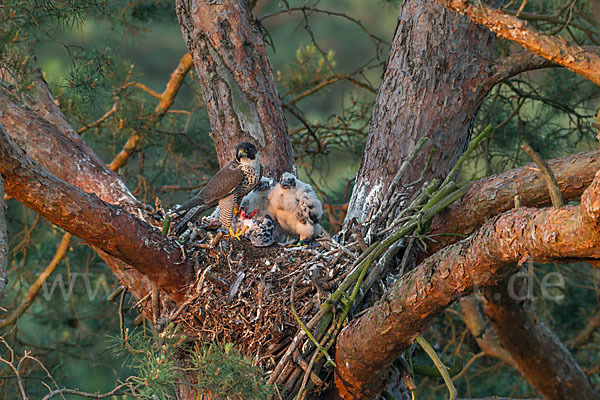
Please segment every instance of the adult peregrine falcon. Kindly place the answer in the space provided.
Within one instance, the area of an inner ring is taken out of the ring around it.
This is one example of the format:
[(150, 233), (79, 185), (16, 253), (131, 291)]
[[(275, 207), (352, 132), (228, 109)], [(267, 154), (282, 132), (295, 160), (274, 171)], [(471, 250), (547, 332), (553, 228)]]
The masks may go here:
[(189, 209), (195, 208), (184, 217), (176, 226), (174, 230), (178, 234), (186, 229), (188, 221), (195, 219), (200, 213), (218, 204), (220, 212), (219, 218), (222, 228), (228, 230), (231, 236), (239, 239), (241, 232), (234, 232), (232, 225), (234, 214), (238, 213), (240, 202), (243, 197), (255, 188), (261, 180), (262, 170), (257, 149), (252, 143), (242, 142), (236, 148), (235, 159), (216, 173), (207, 184), (196, 196), (172, 212), (176, 214)]

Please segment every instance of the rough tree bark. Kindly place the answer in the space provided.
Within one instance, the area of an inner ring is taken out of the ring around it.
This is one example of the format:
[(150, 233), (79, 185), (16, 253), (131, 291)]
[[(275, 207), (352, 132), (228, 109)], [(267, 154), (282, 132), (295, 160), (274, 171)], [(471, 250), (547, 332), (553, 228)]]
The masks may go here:
[[(360, 318), (353, 321), (340, 333), (336, 349), (336, 386), (343, 399), (357, 399), (372, 398), (382, 390), (390, 363), (410, 345), (416, 336), (427, 328), (432, 319), (457, 299), (478, 289), (498, 284), (509, 272), (514, 271), (516, 263), (525, 260), (545, 262), (562, 259), (600, 259), (600, 233), (598, 229), (600, 214), (600, 171), (593, 181), (583, 194), (580, 206), (566, 206), (556, 209), (538, 209), (522, 208), (507, 212), (487, 222), (482, 228), (467, 239), (443, 249), (427, 259), (416, 268), (400, 278), (381, 301)], [(574, 381), (586, 383), (576, 377), (580, 369), (575, 365), (570, 365), (560, 371), (564, 375), (554, 377), (562, 382)], [(588, 383), (573, 390), (571, 398), (579, 398), (593, 392)]]
[(133, 266), (168, 293), (174, 300), (182, 300), (185, 294), (186, 284), (190, 277), (191, 267), (182, 255), (179, 247), (175, 241), (167, 239), (159, 230), (138, 219), (121, 207), (104, 202), (94, 194), (85, 192), (79, 188), (63, 181), (51, 174), (19, 148), (0, 124), (0, 172), (5, 179), (5, 189), (8, 194), (50, 221), (94, 246), (98, 247), (112, 256), (124, 261)]
[(359, 222), (367, 220), (376, 209), (402, 162), (412, 152), (417, 141), (425, 136), (431, 139), (419, 153), (411, 166), (411, 171), (402, 178), (403, 184), (415, 181), (420, 175), (431, 152), (431, 167), (425, 178), (444, 178), (463, 151), (471, 133), (473, 119), (487, 91), (481, 84), (492, 72), (489, 68), (494, 37), (491, 33), (471, 22), (466, 18), (446, 10), (443, 6), (420, 0), (410, 0), (403, 3), (391, 50), (382, 82), (377, 95), (367, 143), (350, 202), (346, 222), (356, 218)]
[(287, 132), (287, 125), (263, 39), (253, 17), (249, 0), (226, 0), (215, 2), (196, 0), (177, 0), (176, 9), (182, 33), (193, 59), (202, 87), (212, 129), (211, 136), (214, 140), (220, 165), (224, 165), (233, 159), (235, 146), (242, 141), (250, 141), (257, 145), (263, 163), (277, 180), (284, 171), (292, 171), (295, 167), (293, 152)]
[[(533, 162), (518, 168), (503, 173), (490, 176), (474, 182), (469, 191), (460, 199), (443, 212), (434, 218), (430, 231), (431, 234), (449, 233), (470, 234), (480, 227), (490, 216), (512, 209), (514, 205), (514, 196), (520, 195), (522, 206), (529, 207), (545, 206), (551, 203), (546, 185), (539, 171)], [(596, 171), (600, 169), (600, 151), (596, 150), (588, 152), (575, 154), (548, 161), (549, 167), (554, 173), (564, 199), (568, 200), (579, 197), (587, 186), (592, 182)], [(450, 244), (459, 241), (460, 237), (454, 235), (436, 236), (436, 241), (430, 244), (427, 251), (428, 256)]]

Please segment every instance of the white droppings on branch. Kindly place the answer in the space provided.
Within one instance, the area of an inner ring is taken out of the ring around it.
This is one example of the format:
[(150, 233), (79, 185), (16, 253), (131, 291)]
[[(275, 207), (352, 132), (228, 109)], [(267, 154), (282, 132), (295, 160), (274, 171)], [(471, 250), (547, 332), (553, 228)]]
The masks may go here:
[(352, 194), (348, 209), (348, 213), (346, 217), (346, 221), (350, 221), (355, 217), (357, 221), (361, 222), (369, 219), (372, 210), (376, 210), (378, 205), (381, 200), (383, 192), (383, 185), (380, 178), (372, 185), (366, 184), (355, 188)]

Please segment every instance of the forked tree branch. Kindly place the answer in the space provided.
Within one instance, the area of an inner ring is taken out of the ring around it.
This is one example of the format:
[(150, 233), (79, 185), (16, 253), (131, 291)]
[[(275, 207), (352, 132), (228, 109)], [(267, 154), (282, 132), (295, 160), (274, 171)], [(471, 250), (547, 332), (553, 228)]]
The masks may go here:
[[(433, 318), (459, 298), (481, 288), (496, 285), (523, 260), (546, 261), (600, 258), (600, 233), (597, 226), (600, 215), (600, 173), (596, 173), (594, 180), (583, 194), (580, 206), (565, 206), (558, 209), (539, 209), (521, 208), (507, 212), (487, 222), (472, 236), (458, 243), (447, 247), (425, 260), (415, 269), (400, 278), (381, 301), (364, 315), (350, 323), (338, 337), (336, 355), (336, 388), (343, 399), (371, 398), (382, 390), (389, 365), (411, 344), (415, 337), (425, 330)], [(559, 376), (555, 378), (569, 380), (564, 376)]]
[(437, 0), (448, 8), (466, 16), (475, 22), (485, 26), (498, 36), (516, 42), (530, 51), (570, 70), (588, 79), (600, 86), (600, 56), (595, 52), (589, 51), (582, 47), (568, 42), (559, 36), (552, 36), (538, 32), (525, 21), (493, 7), (488, 6), (482, 2), (470, 3), (466, 0)]
[(176, 300), (182, 300), (191, 270), (175, 241), (167, 239), (158, 229), (152, 227), (118, 206), (104, 202), (94, 194), (88, 193), (56, 177), (43, 168), (20, 149), (0, 124), (0, 172), (6, 181), (5, 186), (7, 193), (58, 226), (79, 237), (91, 245), (96, 246), (112, 256), (122, 260), (135, 268), (156, 283)]

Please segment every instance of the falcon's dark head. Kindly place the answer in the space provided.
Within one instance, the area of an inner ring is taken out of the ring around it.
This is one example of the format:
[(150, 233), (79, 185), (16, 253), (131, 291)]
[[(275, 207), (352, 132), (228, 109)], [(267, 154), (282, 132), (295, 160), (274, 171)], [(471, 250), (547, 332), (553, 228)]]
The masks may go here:
[(280, 184), (282, 188), (287, 189), (295, 188), (296, 186), (296, 180), (295, 176), (291, 173), (287, 172), (285, 172), (282, 176), (280, 180)]
[(236, 148), (236, 160), (240, 162), (242, 158), (247, 158), (250, 160), (255, 160), (258, 154), (258, 150), (252, 143), (246, 142), (241, 142)]

